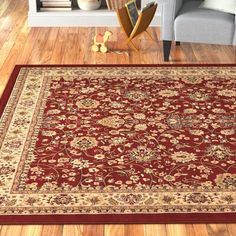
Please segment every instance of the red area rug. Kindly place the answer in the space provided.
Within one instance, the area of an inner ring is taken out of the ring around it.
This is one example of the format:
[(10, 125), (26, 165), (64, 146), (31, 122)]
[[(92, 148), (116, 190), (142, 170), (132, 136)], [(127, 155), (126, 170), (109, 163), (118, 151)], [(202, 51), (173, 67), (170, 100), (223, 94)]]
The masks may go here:
[(236, 66), (193, 66), (186, 66), (17, 66), (12, 75), (1, 99), (0, 144), (0, 223), (125, 223), (236, 222), (236, 80)]

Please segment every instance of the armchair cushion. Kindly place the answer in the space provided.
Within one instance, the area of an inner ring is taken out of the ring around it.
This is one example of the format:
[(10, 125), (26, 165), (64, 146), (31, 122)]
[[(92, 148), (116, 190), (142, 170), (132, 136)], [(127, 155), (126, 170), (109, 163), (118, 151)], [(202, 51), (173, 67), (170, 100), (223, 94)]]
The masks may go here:
[(221, 11), (228, 13), (236, 14), (236, 1), (234, 0), (205, 0), (200, 6), (201, 8), (205, 8), (210, 9)]
[(186, 1), (181, 10), (175, 20), (174, 24), (175, 40), (178, 41), (189, 42), (204, 43), (221, 44), (232, 45), (235, 29), (235, 15), (212, 10), (199, 8), (202, 1)]

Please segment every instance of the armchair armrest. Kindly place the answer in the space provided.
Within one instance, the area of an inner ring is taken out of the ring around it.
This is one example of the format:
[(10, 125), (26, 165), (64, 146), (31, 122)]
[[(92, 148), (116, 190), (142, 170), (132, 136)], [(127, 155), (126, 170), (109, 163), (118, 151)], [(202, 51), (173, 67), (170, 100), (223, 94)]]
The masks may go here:
[(162, 13), (161, 32), (161, 36), (162, 40), (167, 40), (169, 41), (174, 40), (174, 21), (178, 13), (182, 6), (184, 1), (182, 0), (164, 0), (162, 4)]

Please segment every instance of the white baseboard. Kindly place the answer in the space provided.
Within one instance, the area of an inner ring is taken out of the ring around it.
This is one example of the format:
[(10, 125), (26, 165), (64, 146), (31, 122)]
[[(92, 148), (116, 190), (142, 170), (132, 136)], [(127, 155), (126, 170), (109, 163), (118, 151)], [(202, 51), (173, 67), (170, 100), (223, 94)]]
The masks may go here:
[[(92, 11), (88, 12), (79, 10), (74, 10), (70, 12), (29, 12), (28, 17), (28, 23), (30, 27), (118, 27), (119, 25), (117, 17), (115, 12), (104, 10), (100, 10)], [(158, 11), (152, 22), (150, 26), (160, 26), (160, 22), (161, 16)]]

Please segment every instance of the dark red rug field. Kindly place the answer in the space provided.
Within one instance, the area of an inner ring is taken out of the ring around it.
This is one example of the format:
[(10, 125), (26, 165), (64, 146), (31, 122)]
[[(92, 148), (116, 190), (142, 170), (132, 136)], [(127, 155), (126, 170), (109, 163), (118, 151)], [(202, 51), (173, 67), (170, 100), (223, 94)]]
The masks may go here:
[(236, 66), (193, 66), (186, 66), (17, 66), (12, 75), (0, 101), (0, 167), (0, 223), (146, 223), (211, 222), (236, 222)]

